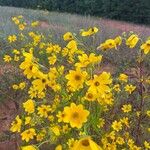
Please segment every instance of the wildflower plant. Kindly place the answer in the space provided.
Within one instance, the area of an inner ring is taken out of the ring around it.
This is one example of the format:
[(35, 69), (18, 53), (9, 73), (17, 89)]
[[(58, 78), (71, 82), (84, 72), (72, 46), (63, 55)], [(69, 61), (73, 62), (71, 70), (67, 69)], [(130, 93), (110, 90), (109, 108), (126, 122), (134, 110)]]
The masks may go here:
[[(54, 145), (56, 150), (121, 150), (126, 149), (135, 150), (150, 149), (150, 125), (149, 94), (150, 76), (144, 72), (144, 60), (150, 53), (150, 40), (143, 41), (135, 32), (128, 35), (123, 34), (113, 38), (109, 39), (98, 45), (93, 45), (89, 47), (81, 41), (86, 38), (94, 42), (96, 33), (101, 31), (96, 27), (92, 27), (88, 29), (81, 30), (79, 36), (70, 32), (64, 33), (61, 40), (64, 40), (64, 46), (53, 42), (41, 33), (32, 30), (38, 26), (38, 21), (30, 23), (25, 23), (23, 16), (12, 17), (12, 21), (17, 25), (19, 32), (14, 35), (9, 35), (7, 39), (13, 48), (11, 53), (7, 53), (3, 56), (3, 60), (7, 63), (14, 65), (20, 69), (23, 77), (21, 82), (12, 84), (12, 88), (21, 92), (26, 93), (26, 98), (23, 102), (21, 107), (22, 109), (21, 113), (16, 116), (10, 127), (10, 131), (18, 135), (22, 140), (19, 147), (23, 150), (39, 150), (44, 144)], [(137, 53), (136, 60), (136, 64), (134, 67), (135, 72), (121, 72), (111, 73), (101, 69), (105, 58), (102, 54), (119, 50), (120, 44), (125, 44), (129, 49), (136, 48)], [(16, 46), (20, 43), (24, 43), (19, 48)], [(100, 69), (100, 73), (96, 73), (97, 69)], [(26, 28), (31, 30), (27, 32)]]

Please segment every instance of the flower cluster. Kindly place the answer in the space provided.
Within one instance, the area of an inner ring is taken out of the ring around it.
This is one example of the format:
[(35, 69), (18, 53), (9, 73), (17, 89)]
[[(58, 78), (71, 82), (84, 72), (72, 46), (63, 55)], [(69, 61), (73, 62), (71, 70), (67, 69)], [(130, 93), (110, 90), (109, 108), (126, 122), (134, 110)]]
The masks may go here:
[[(150, 110), (146, 107), (148, 96), (147, 94), (149, 87), (148, 77), (142, 73), (141, 65), (143, 61), (143, 58), (147, 57), (150, 51), (150, 40), (140, 43), (142, 41), (138, 35), (133, 33), (127, 36), (121, 35), (114, 38), (105, 40), (102, 44), (96, 45), (98, 49), (91, 49), (85, 45), (80, 41), (82, 38), (92, 40), (94, 40), (95, 34), (99, 31), (97, 27), (94, 27), (80, 31), (80, 37), (77, 37), (76, 34), (69, 32), (65, 33), (62, 37), (63, 44), (57, 44), (51, 41), (48, 41), (48, 38), (41, 33), (32, 31), (27, 32), (24, 28), (34, 27), (38, 26), (38, 22), (26, 23), (25, 22), (22, 16), (12, 18), (13, 22), (17, 25), (22, 33), (8, 36), (8, 41), (14, 48), (11, 54), (4, 54), (4, 61), (7, 63), (15, 62), (15, 65), (21, 70), (23, 78), (21, 83), (15, 83), (11, 85), (15, 92), (18, 91), (26, 93), (26, 98), (22, 104), (22, 111), (14, 120), (11, 125), (10, 130), (18, 134), (22, 138), (21, 149), (24, 150), (37, 150), (44, 144), (55, 145), (57, 150), (122, 150), (135, 150), (150, 149), (149, 136), (150, 138), (150, 127), (145, 120), (148, 120), (150, 116)], [(102, 69), (98, 74), (95, 70), (100, 69), (105, 58), (102, 54), (107, 53), (107, 50), (119, 49), (122, 43), (123, 44), (130, 48), (138, 47), (137, 43), (141, 45), (137, 56), (142, 61), (137, 61), (137, 73), (131, 76), (126, 71), (122, 72), (119, 70), (113, 74)], [(21, 42), (22, 40), (24, 44), (20, 48), (16, 47), (16, 42)], [(142, 134), (149, 134), (143, 137)], [(14, 56), (18, 58), (16, 62)]]

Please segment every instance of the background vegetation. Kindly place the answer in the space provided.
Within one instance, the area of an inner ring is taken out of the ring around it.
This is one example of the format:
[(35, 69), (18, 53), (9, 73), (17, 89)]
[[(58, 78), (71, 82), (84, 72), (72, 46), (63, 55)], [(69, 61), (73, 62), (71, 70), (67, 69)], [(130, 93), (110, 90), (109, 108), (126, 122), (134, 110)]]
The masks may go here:
[(19, 7), (30, 8), (37, 9), (35, 8), (42, 9), (52, 11), (56, 11), (74, 13), (86, 15), (98, 16), (108, 18), (133, 22), (135, 23), (146, 24), (150, 25), (150, 1), (148, 0), (99, 0), (29, 0), (4, 0), (0, 0), (0, 5), (5, 6), (10, 6)]
[[(26, 6), (27, 8), (31, 7), (37, 10), (23, 9), (25, 8), (3, 7), (0, 6), (0, 56), (4, 56), (6, 54), (11, 54), (12, 49), (15, 48), (19, 50), (24, 43), (18, 42), (11, 47), (7, 39), (8, 35), (16, 34), (19, 32), (17, 27), (13, 24), (11, 18), (15, 16), (22, 15), (24, 16), (25, 21), (29, 24), (34, 21), (39, 21), (39, 26), (35, 29), (31, 29), (26, 26), (26, 31), (35, 31), (39, 33), (43, 33), (47, 37), (47, 42), (59, 43), (63, 47), (65, 44), (62, 37), (63, 34), (68, 31), (78, 34), (80, 29), (85, 29), (94, 26), (98, 27), (100, 30), (96, 36), (95, 44), (98, 45), (104, 41), (109, 38), (115, 38), (117, 35), (121, 35), (125, 30), (127, 37), (131, 33), (130, 30), (136, 33), (145, 41), (150, 34), (150, 29), (144, 25), (140, 26), (119, 21), (120, 22), (105, 19), (97, 17), (92, 17), (87, 14), (92, 14), (88, 7), (92, 8), (93, 1), (92, 0), (89, 6), (89, 2), (84, 12), (83, 9), (82, 9), (85, 5), (81, 5), (77, 9), (71, 0), (65, 3), (61, 4), (59, 0), (57, 4), (55, 0), (49, 4), (50, 1), (43, 1), (40, 5), (40, 1), (26, 1), (28, 0), (22, 1), (23, 0), (10, 1), (6, 0), (5, 5), (13, 4), (13, 6), (22, 7)], [(13, 63), (9, 64), (4, 64), (3, 59), (0, 59), (0, 84), (1, 82), (0, 91), (0, 98), (1, 106), (7, 99), (7, 105), (11, 102), (16, 102), (11, 104), (11, 109), (15, 103), (15, 113), (12, 113), (12, 109), (7, 115), (7, 119), (5, 119), (6, 111), (8, 112), (8, 108), (3, 109), (5, 113), (4, 118), (1, 114), (1, 118), (6, 120), (1, 121), (0, 128), (2, 123), (6, 123), (3, 126), (7, 127), (3, 133), (0, 132), (0, 142), (8, 139), (8, 135), (10, 135), (8, 127), (6, 125), (10, 124), (11, 120), (15, 116), (21, 105), (22, 101), (25, 101), (26, 95), (21, 92), (17, 91), (15, 93), (11, 86), (15, 83), (21, 82), (23, 77), (20, 74), (17, 67)], [(112, 74), (118, 70), (121, 72), (130, 73), (134, 73), (136, 65), (134, 60), (139, 49), (135, 48), (131, 50), (124, 44), (116, 50), (111, 51), (103, 54), (106, 59), (102, 64), (101, 68), (97, 68), (97, 72), (103, 70), (111, 72)], [(55, 5), (51, 10), (68, 11), (74, 13), (74, 11), (71, 11), (71, 8), (82, 14), (86, 11), (85, 16), (82, 16), (73, 14), (54, 12), (44, 11), (40, 11), (35, 8), (44, 9), (47, 7), (51, 7)], [(149, 71), (150, 60), (148, 55), (144, 64), (144, 70), (145, 72)], [(141, 11), (146, 11), (145, 7), (140, 10), (137, 9), (134, 17), (137, 17), (137, 21), (140, 15), (135, 16)], [(132, 16), (132, 12), (135, 12), (135, 9), (127, 9), (131, 13), (127, 19)], [(110, 17), (111, 13), (106, 13), (105, 17)], [(122, 18), (127, 12), (122, 14), (118, 12)], [(122, 8), (127, 7), (122, 1)], [(143, 18), (148, 18), (148, 12)], [(59, 2), (60, 7), (56, 6)], [(69, 2), (72, 3), (72, 6), (69, 5)], [(61, 10), (60, 8), (64, 8), (66, 10)], [(136, 22), (135, 18), (130, 20), (130, 21), (134, 20)], [(90, 44), (90, 40), (86, 42)], [(127, 69), (131, 66), (131, 70)], [(132, 3), (131, 7), (132, 6), (136, 3)], [(95, 8), (92, 9), (96, 12)], [(98, 14), (94, 13), (93, 16)], [(150, 5), (146, 5), (147, 8)], [(101, 11), (104, 13), (107, 11)], [(84, 39), (85, 38), (81, 39), (85, 42)], [(101, 51), (97, 51), (98, 54)], [(137, 99), (134, 96), (133, 99)], [(146, 139), (149, 135), (146, 135)], [(1, 3), (5, 1), (0, 1)], [(3, 110), (0, 108), (1, 112)], [(147, 122), (144, 124), (147, 125)], [(95, 6), (96, 8), (100, 8)], [(103, 6), (105, 9), (107, 8)]]

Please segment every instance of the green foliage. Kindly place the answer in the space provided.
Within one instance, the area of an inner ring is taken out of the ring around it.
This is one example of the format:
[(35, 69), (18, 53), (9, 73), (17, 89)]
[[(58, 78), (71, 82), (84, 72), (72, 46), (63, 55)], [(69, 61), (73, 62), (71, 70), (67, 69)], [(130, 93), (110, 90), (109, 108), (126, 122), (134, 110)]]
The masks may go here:
[(25, 0), (0, 0), (0, 5), (14, 6), (17, 7), (33, 8), (44, 9), (51, 11), (56, 11), (65, 12), (76, 13), (86, 15), (92, 15), (97, 16), (114, 19), (128, 21), (136, 23), (145, 24), (150, 24), (150, 1), (148, 0), (123, 0), (125, 1), (117, 0), (29, 0), (31, 1)]

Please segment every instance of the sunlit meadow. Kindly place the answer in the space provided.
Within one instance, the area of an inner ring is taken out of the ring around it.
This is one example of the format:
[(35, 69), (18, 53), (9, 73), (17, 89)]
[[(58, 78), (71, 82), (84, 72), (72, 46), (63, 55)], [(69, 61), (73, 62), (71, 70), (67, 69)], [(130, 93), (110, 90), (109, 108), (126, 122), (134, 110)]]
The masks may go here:
[[(9, 98), (13, 100), (18, 99), (15, 105), (19, 104), (19, 111), (10, 126), (11, 137), (17, 140), (18, 148), (22, 150), (43, 150), (47, 149), (64, 150), (150, 150), (150, 76), (149, 67), (150, 37), (141, 36), (135, 32), (119, 32), (108, 28), (93, 20), (79, 16), (82, 22), (78, 22), (75, 15), (72, 15), (72, 24), (68, 24), (67, 18), (70, 17), (69, 13), (65, 20), (64, 14), (58, 16), (56, 12), (52, 14), (48, 21), (56, 24), (47, 24), (48, 12), (40, 11), (38, 18), (31, 18), (32, 15), (28, 16), (23, 14), (19, 15), (16, 13), (10, 15), (9, 20), (9, 31), (6, 30), (5, 21), (1, 23), (1, 46), (3, 49), (1, 52), (1, 64), (11, 67), (14, 71), (10, 74), (6, 72), (5, 77), (1, 82), (3, 86), (0, 90), (3, 91), (3, 99), (9, 95)], [(45, 20), (40, 20), (40, 16), (45, 16)], [(5, 90), (9, 86), (8, 92)], [(107, 34), (101, 34), (107, 31)]]

